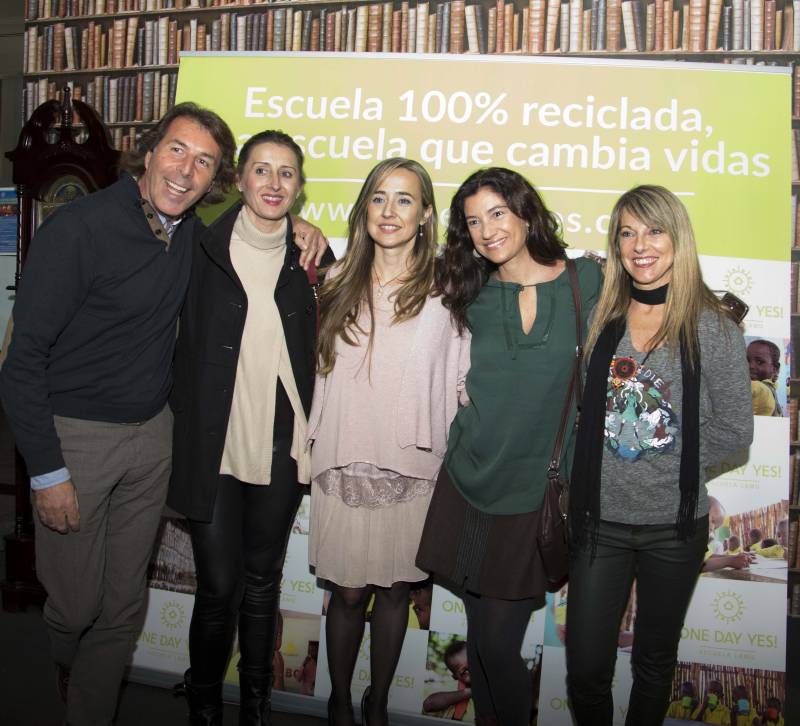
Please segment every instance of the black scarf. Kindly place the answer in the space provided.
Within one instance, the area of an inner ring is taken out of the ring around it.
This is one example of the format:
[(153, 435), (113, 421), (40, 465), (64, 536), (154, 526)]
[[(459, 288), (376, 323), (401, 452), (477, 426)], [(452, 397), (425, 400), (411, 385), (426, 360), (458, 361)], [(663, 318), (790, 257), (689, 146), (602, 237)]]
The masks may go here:
[[(576, 439), (575, 456), (570, 478), (570, 528), (572, 544), (580, 548), (590, 544), (593, 554), (596, 548), (597, 532), (600, 515), (601, 466), (603, 453), (608, 380), (610, 363), (625, 332), (626, 324), (624, 317), (608, 323), (601, 332), (594, 346), (588, 366), (580, 414), (580, 423)], [(683, 392), (682, 397), (682, 442), (679, 479), (680, 501), (676, 524), (679, 539), (688, 539), (695, 531), (700, 478), (699, 473), (699, 408), (700, 362), (691, 365), (685, 341), (681, 340), (680, 350)], [(666, 300), (667, 285), (656, 290), (644, 291), (631, 287), (631, 297), (646, 304), (662, 304)]]

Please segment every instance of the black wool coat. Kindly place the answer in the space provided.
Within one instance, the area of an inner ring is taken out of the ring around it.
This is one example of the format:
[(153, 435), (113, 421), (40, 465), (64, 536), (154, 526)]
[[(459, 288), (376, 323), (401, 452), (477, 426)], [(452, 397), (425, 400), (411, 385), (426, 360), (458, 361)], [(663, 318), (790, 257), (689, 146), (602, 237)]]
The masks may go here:
[[(235, 382), (239, 352), (248, 305), (247, 297), (230, 259), (229, 247), (232, 230), (242, 205), (238, 202), (212, 224), (195, 248), (188, 294), (181, 314), (174, 366), (174, 384), (170, 402), (175, 417), (173, 437), (173, 464), (168, 497), (169, 506), (191, 519), (207, 522), (212, 517)], [(297, 390), (307, 417), (311, 406), (315, 373), (316, 299), (306, 273), (299, 264), (300, 249), (293, 242), (292, 224), (288, 221), (286, 255), (275, 289), (275, 299), (281, 319)], [(328, 249), (323, 264), (330, 264), (335, 259)]]

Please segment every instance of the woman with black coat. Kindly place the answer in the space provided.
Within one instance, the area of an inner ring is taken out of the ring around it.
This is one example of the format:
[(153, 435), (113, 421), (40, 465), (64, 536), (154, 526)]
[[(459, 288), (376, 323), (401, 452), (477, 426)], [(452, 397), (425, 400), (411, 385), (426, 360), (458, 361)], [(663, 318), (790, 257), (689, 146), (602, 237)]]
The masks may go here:
[[(248, 139), (239, 155), (236, 182), (243, 199), (220, 217), (207, 231), (195, 252), (190, 287), (180, 321), (175, 367), (175, 385), (171, 401), (175, 417), (172, 476), (168, 504), (189, 519), (197, 576), (197, 589), (189, 639), (190, 667), (185, 677), (191, 724), (222, 724), (222, 683), (237, 623), (240, 651), (240, 723), (255, 726), (271, 723), (269, 714), (273, 650), (283, 564), (291, 525), (309, 479), (309, 457), (305, 449), (306, 428), (313, 392), (317, 311), (315, 290), (300, 262), (300, 249), (294, 242), (290, 211), (303, 188), (302, 151), (287, 134), (267, 130)], [(334, 261), (329, 250), (322, 262)]]

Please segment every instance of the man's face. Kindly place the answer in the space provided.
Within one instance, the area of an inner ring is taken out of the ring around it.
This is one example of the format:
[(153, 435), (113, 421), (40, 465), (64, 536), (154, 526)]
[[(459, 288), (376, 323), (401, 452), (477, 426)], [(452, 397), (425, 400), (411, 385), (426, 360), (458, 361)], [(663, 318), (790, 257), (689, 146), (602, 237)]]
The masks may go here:
[(154, 149), (145, 156), (145, 171), (138, 183), (143, 198), (149, 201), (155, 210), (169, 219), (178, 219), (207, 193), (212, 183), (221, 158), (221, 150), (207, 129), (189, 117), (181, 116), (172, 121), (167, 128), (164, 136)]

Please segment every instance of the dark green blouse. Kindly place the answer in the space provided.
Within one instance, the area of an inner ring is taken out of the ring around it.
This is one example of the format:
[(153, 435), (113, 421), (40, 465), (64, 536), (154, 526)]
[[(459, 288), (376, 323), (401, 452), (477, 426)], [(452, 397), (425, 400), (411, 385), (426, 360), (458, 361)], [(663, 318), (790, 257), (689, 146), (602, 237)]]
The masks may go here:
[[(527, 335), (523, 333), (518, 297), (521, 286), (490, 278), (468, 310), (468, 319), (472, 332), (470, 369), (466, 381), (470, 404), (460, 409), (451, 426), (445, 464), (452, 480), (465, 499), (478, 509), (491, 514), (518, 514), (537, 510), (541, 506), (551, 456), (574, 360), (575, 342), (574, 306), (567, 270), (554, 280), (537, 285), (537, 312), (533, 327)], [(602, 283), (602, 272), (594, 261), (582, 257), (576, 261), (583, 307), (584, 333), (589, 312), (595, 303)], [(570, 435), (561, 462), (571, 462), (574, 436)], [(574, 405), (569, 420), (571, 433), (575, 414)]]

